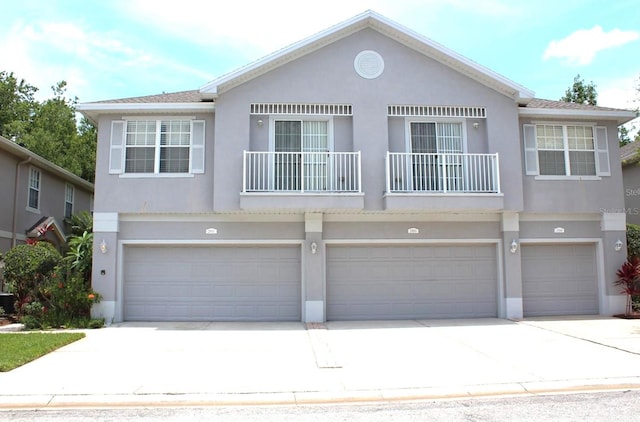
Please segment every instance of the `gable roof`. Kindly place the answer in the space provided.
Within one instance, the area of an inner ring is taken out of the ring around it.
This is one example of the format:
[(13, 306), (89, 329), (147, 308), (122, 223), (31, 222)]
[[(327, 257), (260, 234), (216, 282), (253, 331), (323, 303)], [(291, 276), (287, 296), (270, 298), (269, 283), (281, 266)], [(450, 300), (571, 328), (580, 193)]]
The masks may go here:
[(635, 163), (640, 161), (639, 153), (640, 147), (640, 141), (635, 141), (620, 147), (620, 159), (623, 166), (626, 165)]
[(29, 159), (32, 164), (57, 176), (66, 181), (71, 183), (75, 186), (80, 187), (90, 192), (94, 192), (94, 185), (63, 168), (49, 161), (12, 141), (0, 136), (0, 151), (5, 151), (21, 159)]
[(535, 95), (532, 91), (477, 63), (412, 30), (405, 27), (373, 11), (369, 10), (361, 14), (284, 48), (256, 61), (211, 81), (200, 88), (200, 93), (206, 98), (214, 98), (221, 93), (294, 60), (366, 28), (370, 28), (379, 32), (493, 89), (513, 98), (520, 103), (527, 103)]
[(213, 101), (204, 99), (198, 90), (194, 90), (150, 95), (139, 97), (121, 98), (113, 100), (100, 101), (87, 103), (83, 103), (76, 105), (76, 109), (94, 124), (98, 124), (98, 116), (103, 113), (127, 113), (144, 112), (161, 113), (178, 112), (209, 113), (213, 112), (214, 108)]
[(636, 112), (629, 110), (575, 103), (534, 98), (527, 104), (520, 107), (518, 111), (520, 116), (531, 117), (591, 118), (601, 118), (615, 120), (618, 125), (623, 124), (632, 120), (637, 117)]

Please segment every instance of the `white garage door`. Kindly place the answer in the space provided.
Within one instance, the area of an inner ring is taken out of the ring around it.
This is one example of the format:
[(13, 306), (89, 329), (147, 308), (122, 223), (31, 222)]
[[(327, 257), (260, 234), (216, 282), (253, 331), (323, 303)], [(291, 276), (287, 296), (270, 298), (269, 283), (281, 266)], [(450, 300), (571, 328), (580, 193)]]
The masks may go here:
[(598, 297), (595, 245), (523, 245), (521, 249), (522, 253), (523, 295), (523, 312), (525, 316), (592, 314), (598, 314)]
[(300, 246), (282, 247), (145, 247), (126, 247), (124, 262), (124, 320), (136, 321), (255, 321), (300, 320), (301, 283), (300, 274)]
[(497, 266), (495, 245), (435, 246), (386, 246), (332, 246), (327, 249), (327, 320), (456, 318), (473, 317), (497, 317)]

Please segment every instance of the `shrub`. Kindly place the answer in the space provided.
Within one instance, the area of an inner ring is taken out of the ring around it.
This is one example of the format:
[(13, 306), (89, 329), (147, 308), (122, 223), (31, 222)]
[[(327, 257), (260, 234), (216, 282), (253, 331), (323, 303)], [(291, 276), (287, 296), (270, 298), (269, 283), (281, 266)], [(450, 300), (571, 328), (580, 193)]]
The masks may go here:
[(622, 293), (626, 294), (627, 300), (625, 314), (630, 315), (633, 311), (633, 297), (640, 294), (640, 258), (636, 257), (631, 257), (626, 261), (616, 273), (618, 278), (614, 283), (614, 285), (622, 287)]
[(92, 269), (93, 233), (85, 231), (81, 235), (73, 236), (68, 240), (69, 249), (64, 259), (69, 264), (70, 268), (83, 277), (90, 284), (91, 273)]
[(62, 257), (58, 251), (50, 244), (46, 242), (39, 242), (34, 244), (30, 244), (18, 245), (7, 252), (4, 258), (5, 263), (4, 276), (8, 291), (16, 297), (15, 309), (18, 316), (23, 316), (23, 307), (37, 296), (38, 289), (42, 282), (54, 273), (55, 269), (62, 261)]
[(640, 225), (628, 224), (627, 227), (627, 232), (626, 236), (627, 238), (627, 242), (628, 256), (631, 257), (637, 256), (640, 257)]

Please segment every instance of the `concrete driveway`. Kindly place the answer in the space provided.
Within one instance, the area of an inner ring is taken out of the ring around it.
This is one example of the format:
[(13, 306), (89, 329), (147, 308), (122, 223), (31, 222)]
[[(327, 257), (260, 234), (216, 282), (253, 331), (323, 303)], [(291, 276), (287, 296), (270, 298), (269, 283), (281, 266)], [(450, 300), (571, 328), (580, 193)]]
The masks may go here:
[(324, 402), (328, 401), (389, 400), (505, 394), (530, 394), (563, 391), (640, 388), (640, 321), (601, 317), (577, 317), (573, 318), (539, 318), (516, 322), (498, 319), (349, 322), (305, 325), (301, 323), (122, 323), (103, 329), (86, 331), (87, 337), (7, 373), (0, 373), (0, 408), (18, 407), (140, 405), (178, 405)]

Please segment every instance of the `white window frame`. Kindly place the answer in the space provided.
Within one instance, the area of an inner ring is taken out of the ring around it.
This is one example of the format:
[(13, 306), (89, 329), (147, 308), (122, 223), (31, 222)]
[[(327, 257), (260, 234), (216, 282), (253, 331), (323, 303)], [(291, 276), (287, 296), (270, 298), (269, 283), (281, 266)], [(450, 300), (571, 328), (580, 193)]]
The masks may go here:
[[(535, 152), (535, 170), (525, 168), (525, 175), (534, 175), (536, 180), (601, 180), (603, 176), (609, 176), (610, 174), (608, 170), (600, 168), (601, 153), (605, 154), (608, 161), (608, 150), (602, 150), (599, 143), (598, 132), (603, 132), (605, 136), (605, 146), (607, 146), (606, 131), (606, 127), (598, 125), (592, 122), (566, 122), (544, 121), (533, 121), (523, 126), (523, 130), (525, 139), (525, 165), (527, 161), (526, 154)], [(563, 137), (563, 151), (565, 166), (565, 175), (544, 175), (540, 174), (539, 152), (537, 130), (537, 126), (561, 126)], [(595, 175), (572, 175), (571, 170), (570, 151), (584, 151), (582, 150), (570, 150), (568, 140), (568, 127), (588, 127), (592, 128), (594, 146), (593, 150), (583, 150), (586, 151), (593, 151), (595, 164)], [(533, 128), (534, 139), (527, 141), (527, 127)]]
[[(34, 167), (30, 167), (29, 170), (28, 186), (27, 195), (27, 205), (26, 210), (31, 212), (40, 213), (40, 204), (42, 185), (42, 174), (40, 170)], [(32, 190), (37, 193), (37, 202), (36, 207), (31, 207), (30, 201), (31, 195)], [(36, 180), (36, 186), (34, 186), (34, 175), (37, 175)]]
[[(116, 174), (121, 178), (192, 178), (196, 174), (205, 174), (205, 148), (206, 124), (204, 120), (199, 120), (194, 116), (178, 116), (123, 116), (121, 120), (113, 120), (111, 126), (110, 156), (109, 163), (109, 174)], [(187, 172), (175, 173), (160, 173), (159, 162), (161, 145), (160, 144), (160, 125), (162, 121), (177, 121), (190, 122), (189, 157), (189, 168)], [(125, 172), (127, 147), (126, 142), (127, 125), (131, 121), (156, 121), (156, 134), (154, 146), (148, 145), (154, 148), (154, 171), (142, 173)]]
[[(74, 210), (75, 194), (75, 186), (69, 183), (65, 183), (65, 196), (64, 201), (63, 218), (70, 218), (73, 214)], [(71, 204), (70, 205), (71, 212), (67, 216), (67, 204)]]
[(467, 138), (466, 119), (457, 119), (437, 118), (427, 117), (423, 118), (417, 117), (407, 117), (405, 120), (405, 151), (408, 153), (413, 153), (411, 134), (411, 123), (432, 123), (436, 124), (436, 131), (437, 129), (437, 125), (443, 123), (455, 123), (461, 125), (462, 149), (462, 153), (467, 153)]
[(327, 121), (327, 130), (328, 134), (327, 144), (328, 152), (334, 152), (334, 132), (333, 115), (271, 115), (269, 119), (269, 152), (275, 152), (275, 121), (298, 121), (302, 122), (307, 121)]
[[(162, 148), (172, 148), (177, 147), (189, 149), (189, 157), (190, 159), (191, 141), (191, 134), (189, 134), (189, 144), (176, 146), (174, 145), (161, 145), (162, 122), (178, 122), (182, 123), (187, 122), (191, 125), (190, 120), (182, 118), (178, 119), (166, 118), (156, 118), (158, 119), (148, 118), (150, 119), (130, 120), (126, 121), (125, 131), (124, 154), (123, 168), (124, 174), (150, 174), (157, 175), (161, 174), (174, 176), (184, 174), (190, 174), (191, 161), (189, 161), (189, 166), (186, 172), (179, 172), (175, 173), (167, 172), (161, 172), (160, 169), (161, 154)], [(126, 140), (127, 127), (129, 123), (135, 121), (155, 121), (155, 141), (153, 145), (127, 145)], [(153, 172), (126, 172), (126, 167), (127, 151), (131, 148), (154, 148), (154, 168)]]

